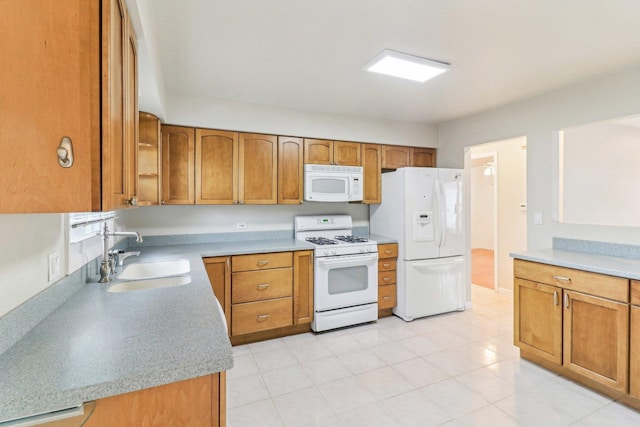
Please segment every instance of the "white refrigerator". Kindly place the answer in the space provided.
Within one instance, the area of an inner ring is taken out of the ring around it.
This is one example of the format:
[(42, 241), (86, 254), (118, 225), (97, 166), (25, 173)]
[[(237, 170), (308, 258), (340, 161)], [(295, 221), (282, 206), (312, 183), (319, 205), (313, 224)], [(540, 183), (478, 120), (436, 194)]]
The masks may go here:
[(458, 169), (430, 168), (419, 168), (409, 167), (382, 174), (382, 204), (370, 206), (370, 232), (397, 239), (399, 248), (397, 268), (397, 305), (393, 310), (394, 314), (407, 321), (426, 316), (464, 309), (466, 297), (465, 250), (465, 216), (463, 198), (463, 171)]

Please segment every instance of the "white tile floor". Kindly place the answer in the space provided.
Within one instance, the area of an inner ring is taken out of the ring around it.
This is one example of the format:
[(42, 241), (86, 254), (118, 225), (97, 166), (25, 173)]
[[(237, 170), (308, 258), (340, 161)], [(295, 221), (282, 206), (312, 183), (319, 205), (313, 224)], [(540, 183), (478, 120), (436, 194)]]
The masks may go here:
[(496, 426), (590, 426), (607, 427), (640, 426), (640, 413), (519, 358), (518, 351), (512, 344), (512, 303), (511, 298), (473, 285), (473, 309), (422, 319), (407, 323), (395, 317), (381, 319), (376, 323), (319, 334), (311, 333), (234, 347), (235, 367), (228, 372), (227, 394), (228, 398), (228, 427), (311, 426), (422, 426)]

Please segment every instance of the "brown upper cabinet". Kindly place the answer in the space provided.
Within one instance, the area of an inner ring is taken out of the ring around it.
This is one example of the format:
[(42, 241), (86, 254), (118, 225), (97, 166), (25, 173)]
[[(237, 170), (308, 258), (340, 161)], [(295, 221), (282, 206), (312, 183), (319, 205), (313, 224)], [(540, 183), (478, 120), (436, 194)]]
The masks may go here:
[(195, 168), (196, 182), (196, 204), (238, 204), (238, 156), (239, 150), (238, 133), (225, 131), (204, 129), (196, 129), (196, 143), (195, 147), (196, 153), (196, 164)]
[(303, 168), (304, 146), (302, 138), (288, 137), (279, 136), (278, 139), (278, 204), (299, 204), (303, 203), (303, 195), (304, 190), (303, 183)]
[[(11, 68), (4, 67), (0, 84), (3, 101), (0, 105), (0, 144), (6, 152), (0, 158), (0, 213), (97, 211), (118, 209), (136, 204), (135, 137), (137, 130), (137, 94), (135, 37), (131, 28), (124, 2), (120, 0), (87, 1), (83, 0), (6, 1), (0, 17), (0, 39), (11, 42), (0, 43), (0, 55), (11, 63)], [(71, 167), (63, 167), (72, 159)]]
[(436, 149), (432, 148), (418, 147), (399, 146), (383, 145), (382, 166), (383, 169), (394, 169), (411, 166), (418, 167), (436, 167)]
[(362, 166), (361, 155), (361, 144), (356, 142), (335, 141), (314, 139), (304, 139), (304, 164), (328, 164), (348, 166)]
[(362, 161), (364, 180), (364, 192), (363, 203), (368, 204), (377, 204), (381, 203), (381, 176), (382, 154), (382, 149), (380, 145), (374, 144), (362, 144)]
[(187, 127), (162, 125), (161, 129), (162, 136), (162, 204), (194, 204), (194, 129)]
[(436, 167), (436, 149), (432, 148), (411, 147), (410, 152), (410, 158), (411, 166), (418, 167)]
[(157, 205), (161, 203), (161, 170), (162, 166), (161, 159), (161, 135), (160, 120), (152, 114), (144, 112), (139, 112), (139, 129), (138, 150), (137, 154), (138, 160), (138, 180), (139, 206)]
[(382, 168), (387, 169), (395, 169), (410, 166), (411, 162), (410, 147), (400, 146), (395, 146), (383, 145), (382, 148)]
[(278, 144), (277, 137), (272, 135), (239, 133), (239, 204), (277, 204), (277, 174)]

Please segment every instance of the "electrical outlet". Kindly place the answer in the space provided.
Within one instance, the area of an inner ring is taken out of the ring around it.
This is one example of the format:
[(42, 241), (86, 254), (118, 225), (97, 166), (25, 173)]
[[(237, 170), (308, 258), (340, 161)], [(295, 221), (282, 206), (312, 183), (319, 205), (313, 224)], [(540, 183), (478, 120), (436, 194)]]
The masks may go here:
[(57, 279), (62, 275), (61, 268), (61, 257), (59, 251), (55, 251), (48, 254), (47, 260), (48, 262), (48, 281), (51, 282)]
[(248, 223), (244, 222), (240, 223), (237, 223), (236, 226), (237, 229), (243, 230), (248, 228)]

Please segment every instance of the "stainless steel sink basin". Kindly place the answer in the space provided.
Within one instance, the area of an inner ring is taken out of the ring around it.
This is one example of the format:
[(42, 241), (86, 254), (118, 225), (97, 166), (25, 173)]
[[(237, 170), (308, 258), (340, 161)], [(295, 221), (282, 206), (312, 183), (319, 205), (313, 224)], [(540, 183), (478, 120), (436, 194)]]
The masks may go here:
[(186, 275), (184, 276), (179, 276), (147, 279), (121, 282), (113, 285), (106, 290), (109, 292), (125, 292), (149, 289), (182, 286), (191, 282), (191, 275)]
[(188, 259), (176, 259), (163, 261), (140, 263), (134, 263), (127, 265), (123, 271), (117, 276), (117, 279), (122, 280), (136, 280), (160, 278), (185, 274), (190, 272), (190, 264)]

